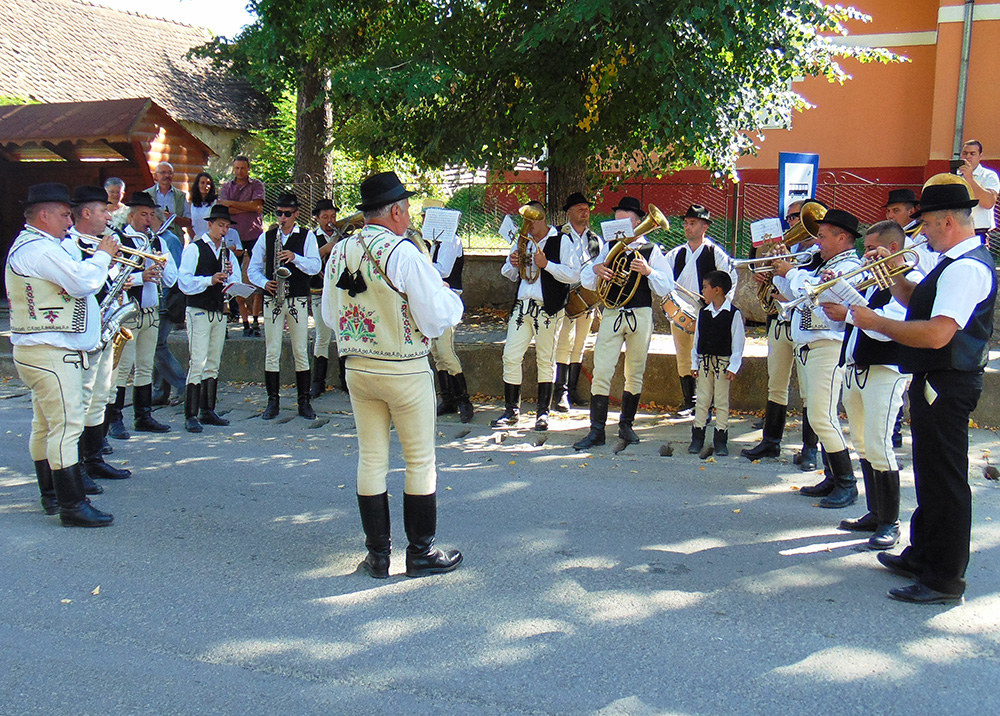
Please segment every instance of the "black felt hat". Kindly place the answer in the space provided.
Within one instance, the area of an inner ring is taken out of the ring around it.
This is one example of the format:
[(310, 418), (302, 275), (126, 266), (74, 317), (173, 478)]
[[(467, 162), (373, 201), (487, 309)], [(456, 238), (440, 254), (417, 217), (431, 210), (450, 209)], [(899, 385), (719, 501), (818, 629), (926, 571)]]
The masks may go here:
[(390, 171), (376, 174), (364, 180), (360, 185), (361, 203), (355, 206), (359, 211), (372, 211), (379, 208), (413, 196), (417, 193), (407, 190), (395, 173)]
[(624, 196), (619, 200), (618, 205), (612, 207), (612, 211), (629, 211), (634, 213), (640, 218), (646, 217), (646, 213), (642, 208), (641, 204), (638, 199), (628, 196)]
[(101, 187), (85, 185), (74, 188), (71, 200), (73, 206), (80, 206), (85, 204), (98, 202), (109, 203), (108, 195), (105, 189)]
[(276, 207), (293, 208), (298, 209), (300, 205), (298, 198), (294, 193), (288, 192), (283, 192), (278, 194), (275, 204)]
[(53, 182), (47, 182), (30, 186), (28, 192), (28, 196), (22, 203), (24, 207), (42, 203), (55, 203), (72, 204), (68, 188), (65, 184)]
[(892, 204), (901, 203), (907, 203), (914, 204), (918, 203), (915, 193), (910, 189), (894, 189), (889, 192), (887, 202), (883, 208), (886, 208)]
[(702, 220), (708, 223), (711, 223), (711, 216), (709, 211), (705, 206), (697, 204), (690, 205), (683, 218), (693, 218)]
[(574, 192), (567, 198), (562, 208), (564, 212), (569, 210), (572, 207), (579, 204), (586, 204), (591, 207), (591, 202), (580, 192)]
[(312, 213), (313, 216), (318, 216), (322, 211), (329, 210), (339, 213), (340, 209), (328, 198), (323, 198), (316, 201)]
[(131, 208), (138, 207), (143, 207), (155, 209), (158, 208), (152, 197), (144, 191), (137, 191), (132, 193), (129, 199), (125, 204)]
[(818, 222), (818, 224), (829, 224), (842, 229), (852, 234), (856, 239), (862, 236), (861, 232), (858, 230), (859, 224), (859, 219), (852, 214), (846, 211), (838, 209), (829, 209), (826, 213), (823, 219)]
[(224, 220), (233, 223), (233, 221), (228, 207), (218, 204), (212, 205), (212, 208), (205, 220), (209, 222), (216, 220)]
[(962, 183), (943, 184), (926, 186), (921, 195), (919, 210), (910, 216), (914, 219), (927, 212), (955, 209), (973, 208), (979, 204), (979, 200), (972, 198), (966, 185)]

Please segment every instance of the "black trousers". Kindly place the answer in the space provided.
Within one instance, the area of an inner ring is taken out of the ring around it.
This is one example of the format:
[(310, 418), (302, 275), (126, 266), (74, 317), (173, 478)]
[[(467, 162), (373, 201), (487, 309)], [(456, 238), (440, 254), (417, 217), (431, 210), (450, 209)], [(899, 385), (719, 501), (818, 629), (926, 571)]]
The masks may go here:
[[(902, 555), (917, 571), (918, 582), (938, 591), (963, 594), (965, 588), (965, 574), (970, 554), (972, 498), (968, 480), (968, 422), (982, 392), (983, 373), (942, 371), (914, 375), (909, 394), (917, 507), (911, 519), (911, 544)], [(937, 393), (932, 405), (928, 403), (927, 386)]]

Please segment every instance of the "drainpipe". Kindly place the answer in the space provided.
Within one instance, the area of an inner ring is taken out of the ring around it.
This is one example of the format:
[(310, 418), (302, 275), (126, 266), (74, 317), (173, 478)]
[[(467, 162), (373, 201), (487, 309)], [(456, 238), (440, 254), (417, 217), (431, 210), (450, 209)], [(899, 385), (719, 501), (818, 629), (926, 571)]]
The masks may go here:
[(959, 80), (957, 94), (955, 126), (955, 132), (953, 142), (953, 158), (959, 158), (964, 136), (964, 125), (968, 83), (968, 75), (975, 0), (966, 0), (964, 7), (963, 32)]

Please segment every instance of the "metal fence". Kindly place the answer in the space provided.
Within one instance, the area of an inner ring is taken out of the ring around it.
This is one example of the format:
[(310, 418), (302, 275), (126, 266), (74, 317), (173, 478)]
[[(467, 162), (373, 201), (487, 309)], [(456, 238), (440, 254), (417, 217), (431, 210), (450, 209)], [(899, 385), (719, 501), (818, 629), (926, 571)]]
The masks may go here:
[[(671, 231), (650, 236), (667, 249), (684, 241), (682, 216), (690, 204), (702, 204), (710, 210), (714, 220), (708, 233), (733, 256), (746, 257), (751, 247), (751, 223), (757, 220), (777, 216), (780, 189), (777, 184), (731, 183), (718, 184), (644, 181), (625, 182), (614, 191), (615, 196), (626, 194), (637, 197), (643, 205), (654, 204), (671, 220)], [(459, 234), (467, 251), (501, 252), (507, 244), (497, 233), (505, 214), (515, 214), (519, 205), (531, 199), (544, 200), (546, 186), (542, 181), (488, 183), (485, 172), (455, 172), (448, 173), (440, 182), (424, 182), (418, 187), (422, 195), (438, 198), (464, 213)], [(853, 174), (824, 172), (819, 178), (815, 197), (830, 207), (843, 208), (858, 216), (864, 228), (885, 218), (884, 207), (889, 191), (907, 187), (920, 195), (920, 184), (891, 184), (875, 182)], [(303, 224), (309, 221), (308, 213), (319, 198), (330, 197), (342, 209), (341, 217), (351, 213), (360, 199), (357, 184), (335, 184), (328, 190), (322, 181), (305, 177), (290, 187), (266, 187), (265, 216), (273, 214), (273, 199), (279, 191), (294, 190), (303, 206)], [(991, 247), (995, 258), (1000, 259), (1000, 229), (991, 234)], [(592, 224), (597, 231), (601, 221), (610, 218), (610, 210), (592, 213)], [(1000, 204), (993, 210), (1000, 216)]]

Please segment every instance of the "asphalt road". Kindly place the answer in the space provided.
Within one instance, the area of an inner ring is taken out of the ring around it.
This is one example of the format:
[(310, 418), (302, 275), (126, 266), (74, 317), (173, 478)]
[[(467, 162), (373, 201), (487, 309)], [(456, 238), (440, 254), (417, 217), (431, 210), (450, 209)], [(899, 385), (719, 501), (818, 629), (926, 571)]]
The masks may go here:
[[(180, 406), (156, 411), (175, 431), (115, 443), (114, 463), (127, 462), (135, 477), (110, 483), (94, 503), (116, 515), (108, 530), (64, 529), (40, 511), (27, 446), (31, 402), (16, 379), (0, 386), (0, 712), (4, 714), (602, 714), (987, 714), (1000, 712), (997, 690), (1000, 643), (1000, 489), (981, 475), (997, 435), (973, 430), (974, 547), (966, 603), (957, 607), (905, 605), (886, 599), (886, 590), (906, 582), (884, 571), (854, 535), (834, 529), (841, 517), (861, 515), (863, 507), (824, 511), (792, 489), (812, 480), (786, 461), (749, 462), (736, 456), (707, 463), (685, 453), (690, 425), (639, 413), (640, 444), (614, 456), (612, 446), (578, 455), (568, 446), (582, 435), (585, 419), (556, 418), (544, 446), (527, 430), (499, 442), (487, 425), (496, 410), (481, 410), (470, 427), (451, 417), (439, 422), (439, 545), (462, 549), (466, 561), (455, 573), (416, 581), (402, 577), (402, 463), (395, 440), (390, 480), (397, 552), (389, 581), (376, 581), (354, 571), (365, 550), (353, 487), (357, 452), (347, 399), (335, 392), (316, 400), (317, 423), (294, 417), (288, 392), (280, 423), (259, 420), (264, 391), (258, 386), (226, 386), (219, 399), (233, 426), (185, 434)], [(733, 425), (732, 454), (758, 436), (740, 419)], [(913, 508), (912, 474), (904, 472), (904, 514)], [(658, 455), (667, 439), (679, 449), (672, 458)]]

